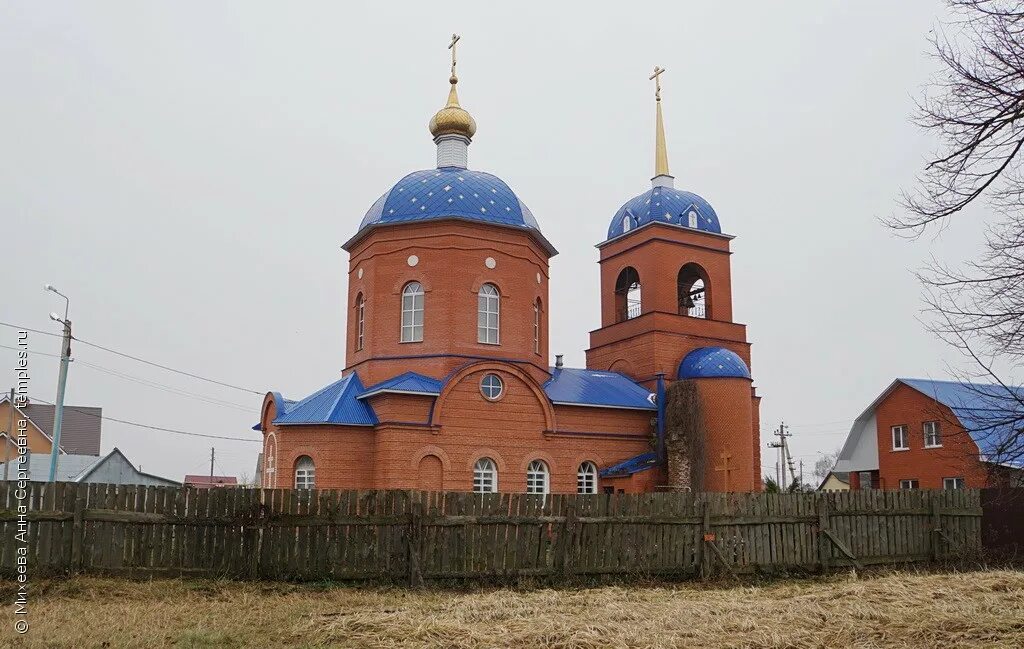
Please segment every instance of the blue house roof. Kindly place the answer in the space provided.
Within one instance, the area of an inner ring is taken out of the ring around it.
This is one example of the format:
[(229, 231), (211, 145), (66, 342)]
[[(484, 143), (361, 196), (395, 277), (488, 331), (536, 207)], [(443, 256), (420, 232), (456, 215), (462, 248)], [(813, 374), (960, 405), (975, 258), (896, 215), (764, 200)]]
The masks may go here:
[(653, 468), (657, 465), (657, 456), (655, 452), (647, 452), (605, 468), (599, 471), (599, 476), (603, 478), (627, 476)]
[(721, 234), (721, 228), (717, 214), (708, 202), (697, 194), (659, 185), (631, 199), (619, 208), (609, 225), (607, 239), (613, 239), (625, 233), (625, 218), (629, 217), (629, 231), (652, 222), (657, 222), (690, 228), (690, 212), (696, 212), (696, 229)]
[(369, 387), (357, 398), (361, 400), (377, 394), (388, 393), (416, 394), (421, 395), (438, 396), (443, 386), (442, 381), (418, 374), (410, 371)]
[(736, 354), (730, 350), (720, 347), (707, 347), (694, 350), (687, 354), (680, 363), (677, 374), (677, 379), (714, 378), (751, 378), (749, 369), (744, 361)]
[(358, 232), (375, 225), (454, 218), (488, 223), (532, 231), (554, 255), (555, 250), (541, 234), (538, 223), (528, 208), (501, 178), (485, 172), (453, 167), (443, 167), (410, 173), (399, 181), (373, 204), (362, 220)]
[(278, 415), (272, 423), (279, 425), (316, 424), (330, 424), (372, 426), (379, 422), (371, 407), (357, 398), (365, 391), (357, 374), (353, 372), (296, 403), (282, 415)]
[[(1024, 419), (1024, 387), (1004, 387), (999, 385), (964, 383), (952, 381), (940, 381), (920, 379), (901, 378), (897, 380), (947, 406), (954, 414), (979, 448), (983, 460), (1008, 463), (1017, 466), (1024, 466), (1016, 451), (1018, 442), (1014, 442)], [(1014, 457), (1007, 458), (1008, 453)]]
[(551, 367), (552, 377), (543, 386), (546, 394), (552, 403), (557, 404), (582, 406), (624, 408), (646, 410), (656, 410), (651, 393), (624, 375), (617, 372)]

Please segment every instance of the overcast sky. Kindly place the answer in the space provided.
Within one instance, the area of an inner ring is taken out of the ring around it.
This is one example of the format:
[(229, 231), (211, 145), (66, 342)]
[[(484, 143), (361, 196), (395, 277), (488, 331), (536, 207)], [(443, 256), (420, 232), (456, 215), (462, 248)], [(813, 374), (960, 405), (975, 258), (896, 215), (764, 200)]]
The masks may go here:
[[(701, 194), (714, 206), (733, 243), (734, 317), (749, 326), (755, 382), (762, 396), (762, 443), (782, 418), (792, 425), (794, 452), (812, 465), (817, 451), (838, 448), (853, 418), (896, 376), (940, 377), (960, 358), (921, 328), (921, 291), (911, 273), (933, 254), (951, 262), (977, 255), (987, 214), (978, 209), (916, 242), (896, 238), (877, 221), (895, 210), (899, 189), (910, 185), (935, 143), (909, 123), (914, 98), (936, 69), (925, 39), (944, 9), (936, 0), (807, 2), (526, 3), (389, 3), (357, 8), (350, 3), (163, 2), (7, 2), (0, 5), (0, 202), (6, 265), (0, 320), (58, 333), (46, 315), (63, 304), (41, 286), (50, 281), (68, 295), (77, 337), (236, 385), (300, 398), (335, 379), (344, 365), (346, 254), (340, 250), (374, 200), (407, 172), (434, 166), (434, 148), (425, 124), (446, 99), (449, 35), (459, 32), (460, 99), (480, 125), (470, 152), (470, 167), (497, 173), (520, 195), (560, 253), (551, 263), (551, 351), (582, 367), (589, 331), (599, 326), (597, 250), (616, 208), (649, 187), (653, 169), (654, 110), (649, 70), (660, 64), (670, 160), (677, 187)], [(101, 406), (107, 415), (162, 427), (255, 439), (260, 396), (194, 381), (78, 344), (68, 383), (68, 404)], [(210, 446), (217, 446), (218, 472), (253, 475), (259, 444), (202, 440), (103, 422), (103, 452), (117, 446), (144, 469), (179, 480), (186, 472), (207, 472)], [(57, 360), (33, 354), (31, 395), (54, 400)], [(212, 404), (111, 375), (86, 363), (239, 406)], [(58, 353), (57, 338), (33, 334), (30, 349)], [(0, 326), (0, 345), (14, 345), (15, 331)], [(0, 363), (12, 368), (15, 354), (0, 347)]]

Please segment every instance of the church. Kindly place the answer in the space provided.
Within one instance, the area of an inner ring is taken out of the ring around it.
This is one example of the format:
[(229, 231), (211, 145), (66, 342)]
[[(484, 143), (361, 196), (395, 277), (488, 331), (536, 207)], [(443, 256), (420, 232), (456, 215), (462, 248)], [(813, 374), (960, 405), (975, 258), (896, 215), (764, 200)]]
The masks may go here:
[(263, 433), (263, 486), (282, 488), (397, 489), (539, 493), (630, 493), (666, 490), (749, 491), (760, 490), (759, 398), (752, 383), (746, 327), (732, 320), (730, 241), (711, 205), (697, 194), (675, 188), (669, 168), (661, 99), (661, 69), (655, 67), (656, 103), (655, 173), (649, 189), (625, 202), (611, 217), (605, 241), (598, 242), (601, 327), (591, 332), (584, 369), (549, 364), (549, 260), (558, 253), (523, 200), (499, 176), (470, 168), (468, 152), (478, 124), (458, 99), (454, 35), (448, 101), (428, 122), (436, 149), (436, 168), (410, 172), (373, 202), (355, 232), (341, 247), (349, 254), (346, 358), (342, 377), (303, 399), (291, 400), (274, 391), (266, 394), (256, 429)]

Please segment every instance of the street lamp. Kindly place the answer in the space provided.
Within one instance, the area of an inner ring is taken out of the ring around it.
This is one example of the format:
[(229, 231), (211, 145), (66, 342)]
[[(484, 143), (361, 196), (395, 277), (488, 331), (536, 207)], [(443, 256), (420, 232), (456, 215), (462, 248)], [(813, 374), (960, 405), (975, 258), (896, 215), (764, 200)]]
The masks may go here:
[(66, 304), (64, 318), (62, 319), (55, 313), (50, 314), (51, 319), (63, 325), (63, 333), (56, 401), (55, 405), (54, 426), (52, 439), (51, 458), (48, 480), (51, 483), (55, 481), (59, 455), (66, 381), (71, 352), (70, 345), (72, 337), (71, 328), (71, 322), (68, 317), (69, 309), (69, 298), (50, 284), (45, 284), (44, 290), (55, 293), (64, 299)]

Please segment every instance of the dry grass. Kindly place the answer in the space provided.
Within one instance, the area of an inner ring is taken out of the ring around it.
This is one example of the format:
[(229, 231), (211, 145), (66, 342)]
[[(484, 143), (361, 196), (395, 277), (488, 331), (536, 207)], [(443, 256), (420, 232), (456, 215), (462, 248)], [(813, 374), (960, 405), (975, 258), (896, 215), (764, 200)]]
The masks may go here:
[(671, 586), (522, 590), (496, 589), (462, 592), (343, 587), (334, 588), (275, 584), (172, 580), (144, 582), (90, 578), (36, 583), (31, 602), (31, 631), (17, 639), (11, 629), (12, 584), (2, 583), (7, 621), (0, 640), (5, 646), (32, 647), (736, 647), (1024, 647), (1024, 572), (995, 571), (952, 574), (891, 573), (859, 578), (849, 575), (742, 586), (688, 584)]

